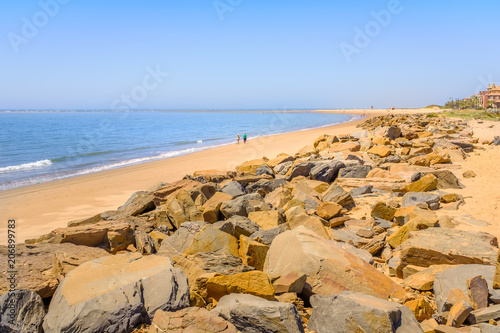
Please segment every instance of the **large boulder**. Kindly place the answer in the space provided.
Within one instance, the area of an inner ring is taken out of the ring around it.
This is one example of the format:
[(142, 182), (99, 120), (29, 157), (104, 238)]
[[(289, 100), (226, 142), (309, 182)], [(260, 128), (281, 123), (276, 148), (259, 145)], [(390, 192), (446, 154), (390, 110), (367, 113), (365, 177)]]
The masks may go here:
[(221, 192), (216, 192), (208, 201), (203, 204), (202, 208), (204, 221), (208, 223), (214, 223), (221, 220), (223, 217), (220, 211), (221, 204), (226, 201), (232, 200), (233, 196), (229, 194)]
[(355, 165), (351, 166), (348, 166), (339, 170), (339, 178), (366, 178), (368, 174), (372, 169), (373, 168), (369, 165)]
[[(178, 192), (169, 196), (165, 206), (167, 215), (169, 219), (172, 223), (175, 228), (179, 228), (182, 223), (189, 221), (198, 221), (203, 220), (202, 212), (193, 199), (189, 192), (185, 190), (179, 190)], [(201, 203), (204, 204), (205, 202)]]
[(244, 264), (251, 266), (259, 270), (262, 270), (264, 265), (265, 260), (269, 246), (266, 245), (251, 239), (247, 236), (241, 235), (239, 239), (239, 243), (240, 245), (239, 250), (239, 254)]
[(354, 201), (351, 195), (338, 184), (332, 183), (328, 189), (322, 193), (322, 198), (321, 198), (323, 202), (333, 202), (343, 206), (344, 207), (352, 205)]
[(397, 269), (397, 273), (398, 277), (402, 277), (402, 269), (408, 265), (413, 265), (423, 267), (428, 267), (432, 265), (450, 264), (451, 265), (469, 264), (492, 265), (496, 262), (496, 257), (498, 249), (498, 243), (496, 238), (490, 234), (483, 232), (464, 231), (446, 228), (432, 228), (424, 230), (410, 232), (408, 239), (402, 243), (400, 247), (401, 253), (401, 261)]
[(464, 295), (468, 295), (467, 280), (479, 276), (484, 277), (492, 294), (494, 294), (493, 287), (493, 279), (495, 270), (495, 266), (489, 265), (480, 265), (472, 264), (470, 265), (462, 265), (449, 268), (436, 274), (433, 287), (435, 296), (438, 313), (449, 310), (453, 304), (449, 304), (447, 301), (452, 291), (457, 289), (462, 291)]
[(439, 208), (440, 196), (434, 193), (418, 192), (409, 192), (405, 193), (402, 199), (402, 204), (401, 202), (402, 207), (415, 206), (421, 204), (425, 206), (425, 208), (429, 208), (434, 210)]
[(294, 164), (291, 169), (287, 172), (287, 180), (291, 180), (296, 177), (301, 176), (308, 177), (310, 173), (312, 168), (316, 165), (314, 162), (299, 162), (295, 164)]
[(203, 275), (211, 273), (215, 273), (227, 275), (250, 271), (254, 270), (254, 268), (243, 264), (241, 259), (232, 255), (228, 255), (223, 253), (196, 253), (198, 254), (186, 256), (174, 256), (172, 259), (174, 266), (182, 270), (188, 279), (190, 286), (194, 285), (197, 278)]
[(288, 223), (284, 223), (286, 224), (282, 224), (277, 227), (267, 230), (259, 230), (255, 232), (249, 236), (252, 240), (255, 240), (264, 244), (270, 246), (276, 236), (288, 230), (290, 230), (290, 227)]
[(198, 234), (196, 234), (191, 245), (188, 247), (184, 253), (186, 255), (194, 254), (202, 252), (206, 253), (210, 252), (230, 254), (238, 257), (238, 240), (233, 236), (227, 233), (222, 231), (215, 228), (210, 225), (205, 225)]
[(191, 307), (179, 311), (173, 312), (158, 310), (155, 314), (148, 333), (181, 332), (194, 332), (217, 333), (238, 333), (236, 327), (222, 318), (215, 312), (208, 311), (205, 308)]
[(0, 332), (17, 333), (42, 333), (42, 325), (45, 314), (44, 304), (41, 297), (33, 291), (27, 290), (14, 290), (14, 291), (4, 294), (0, 298)]
[(267, 159), (255, 159), (253, 160), (247, 161), (240, 165), (236, 166), (236, 170), (238, 174), (245, 174), (243, 173), (255, 174), (255, 172), (259, 167), (267, 162)]
[(221, 213), (223, 214), (225, 218), (229, 218), (236, 215), (241, 216), (247, 216), (251, 211), (255, 211), (250, 201), (262, 201), (262, 197), (256, 193), (252, 193), (254, 194), (249, 194), (241, 196), (235, 199), (224, 202), (221, 204), (220, 209)]
[(403, 289), (362, 259), (355, 256), (343, 249), (338, 245), (329, 242), (315, 233), (302, 226), (277, 236), (272, 243), (268, 252), (264, 266), (264, 270), (272, 280), (294, 272), (307, 275), (307, 282), (303, 292), (308, 294), (333, 295), (346, 290), (368, 294), (385, 299), (389, 297), (402, 297), (405, 293)]
[(136, 216), (147, 212), (155, 209), (154, 198), (154, 193), (146, 191), (138, 191), (133, 194), (124, 205), (118, 208), (118, 212), (122, 217), (131, 216)]
[(270, 210), (268, 211), (263, 211), (251, 212), (248, 214), (248, 218), (259, 226), (260, 229), (268, 230), (278, 226), (286, 222), (283, 215), (280, 211), (276, 210)]
[(217, 301), (224, 296), (232, 293), (249, 294), (261, 297), (270, 300), (274, 300), (274, 289), (267, 275), (261, 271), (256, 270), (232, 275), (217, 275), (212, 277), (208, 280), (206, 285), (207, 289), (207, 296), (213, 298)]
[(317, 333), (323, 333), (336, 332), (340, 333), (359, 332), (379, 332), (414, 333), (423, 332), (417, 320), (409, 308), (403, 305), (362, 294), (349, 292), (343, 292), (339, 294), (331, 296), (323, 296), (314, 295), (311, 299), (311, 303), (313, 310), (308, 325), (308, 329)]
[(464, 188), (464, 186), (453, 173), (452, 171), (448, 170), (435, 170), (437, 171), (425, 172), (421, 172), (422, 176), (424, 176), (428, 174), (433, 174), (438, 180), (437, 188), (440, 189), (459, 189)]
[(222, 192), (226, 194), (230, 195), (234, 198), (241, 196), (246, 194), (245, 188), (238, 182), (234, 181), (231, 181), (223, 186), (222, 188)]
[(80, 245), (92, 247), (101, 247), (113, 253), (125, 249), (130, 245), (134, 243), (134, 231), (130, 224), (126, 222), (114, 221), (102, 221), (97, 223), (73, 227), (61, 228), (56, 229), (38, 239), (29, 241), (29, 243), (47, 243), (54, 244), (71, 243), (76, 245)]
[[(62, 244), (40, 244), (32, 245), (18, 244), (16, 247), (16, 266), (17, 276), (22, 278), (17, 279), (17, 288), (34, 291), (43, 298), (47, 298), (53, 295), (58, 285), (70, 271), (87, 261), (106, 256), (110, 256), (110, 254), (102, 249), (83, 246), (79, 246), (69, 243)], [(0, 270), (3, 276), (8, 276), (7, 272), (11, 270), (8, 266), (8, 250), (7, 246), (0, 246)], [(7, 293), (10, 289), (8, 280), (4, 278), (0, 280), (0, 294)]]
[(248, 236), (258, 231), (259, 231), (260, 228), (258, 224), (250, 220), (249, 218), (242, 216), (241, 216), (236, 215), (226, 220), (227, 223), (231, 223), (233, 227), (234, 232), (234, 236), (238, 239), (239, 239), (241, 235)]
[(273, 207), (277, 209), (280, 209), (284, 207), (292, 198), (292, 193), (288, 188), (284, 187), (279, 187), (273, 191), (269, 193), (265, 196), (264, 201), (269, 204)]
[(425, 192), (433, 190), (437, 188), (438, 181), (437, 177), (432, 174), (428, 174), (418, 180), (407, 185), (403, 188), (403, 192), (407, 193), (408, 192)]
[(43, 324), (44, 332), (130, 332), (136, 326), (142, 323), (149, 323), (157, 310), (176, 311), (189, 306), (189, 289), (188, 282), (181, 270), (174, 268), (168, 258), (153, 255), (144, 257), (136, 253), (105, 257), (88, 262), (71, 271), (60, 285), (53, 297)]
[(270, 332), (285, 333), (302, 333), (304, 332), (298, 312), (294, 305), (287, 303), (272, 302), (256, 296), (241, 294), (231, 294), (221, 298), (218, 304), (213, 311), (219, 314), (221, 317), (230, 322), (242, 333)]
[(177, 231), (169, 237), (162, 241), (158, 254), (164, 256), (172, 257), (176, 255), (183, 254), (189, 247), (192, 244), (195, 237), (201, 230), (207, 224), (201, 220), (197, 222), (187, 222), (183, 223)]
[(333, 160), (328, 161), (316, 162), (312, 169), (310, 171), (310, 175), (313, 180), (323, 181), (328, 183), (334, 181), (337, 177), (340, 169), (345, 167), (345, 164), (341, 161)]

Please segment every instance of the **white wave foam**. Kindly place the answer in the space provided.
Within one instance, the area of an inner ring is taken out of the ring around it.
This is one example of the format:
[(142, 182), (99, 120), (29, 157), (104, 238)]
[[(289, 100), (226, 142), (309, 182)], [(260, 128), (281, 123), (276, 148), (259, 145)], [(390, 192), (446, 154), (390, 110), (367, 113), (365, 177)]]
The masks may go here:
[(203, 143), (203, 140), (197, 140), (197, 143)]
[(52, 165), (52, 162), (49, 160), (42, 160), (34, 162), (22, 164), (13, 166), (9, 166), (0, 168), (0, 173), (4, 173), (16, 171), (27, 170), (38, 168), (46, 167)]

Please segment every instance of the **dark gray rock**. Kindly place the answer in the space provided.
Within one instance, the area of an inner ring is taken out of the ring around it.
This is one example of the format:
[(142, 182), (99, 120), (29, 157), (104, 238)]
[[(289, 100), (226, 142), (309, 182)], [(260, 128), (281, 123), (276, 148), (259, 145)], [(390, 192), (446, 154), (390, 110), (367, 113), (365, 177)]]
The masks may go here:
[(197, 278), (206, 273), (217, 273), (225, 275), (230, 275), (255, 270), (255, 268), (243, 264), (241, 258), (233, 256), (234, 255), (223, 253), (204, 253), (200, 252), (193, 255), (183, 256), (176, 256), (172, 258), (175, 267), (181, 269), (187, 277), (193, 287)]
[(361, 195), (372, 193), (373, 186), (371, 185), (367, 185), (362, 187), (352, 189), (352, 190), (349, 192), (352, 197), (362, 196)]
[(202, 221), (196, 222), (185, 222), (181, 224), (180, 228), (169, 237), (162, 241), (158, 254), (164, 256), (172, 257), (175, 255), (183, 254), (192, 243), (196, 234), (199, 233), (204, 225), (207, 225), (207, 223)]
[(341, 161), (333, 160), (327, 161), (315, 162), (313, 167), (310, 171), (310, 175), (312, 179), (329, 183), (333, 181), (337, 178), (340, 169), (345, 167), (345, 164)]
[(346, 191), (339, 185), (335, 183), (332, 183), (328, 189), (324, 192), (322, 194), (322, 201), (325, 202), (334, 202), (343, 206), (344, 207), (354, 204), (354, 201), (351, 195)]
[(289, 170), (292, 166), (294, 162), (292, 161), (287, 161), (289, 162), (285, 162), (281, 163), (274, 167), (274, 169), (275, 173), (281, 175), (285, 175)]
[(264, 174), (272, 176), (274, 179), (275, 175), (273, 171), (267, 164), (263, 164), (256, 169), (255, 174), (258, 175), (264, 175)]
[(227, 218), (229, 218), (235, 215), (244, 216), (246, 217), (250, 211), (253, 211), (252, 205), (250, 205), (249, 200), (253, 200), (262, 201), (262, 196), (257, 193), (252, 193), (254, 194), (249, 194), (241, 196), (235, 199), (227, 201), (222, 203), (220, 209), (221, 213)]
[(456, 141), (451, 141), (452, 144), (461, 148), (466, 152), (473, 152), (475, 148), (476, 147), (472, 144), (467, 142), (460, 141), (454, 140)]
[(346, 333), (358, 331), (363, 332), (377, 332), (414, 333), (423, 332), (417, 320), (409, 308), (403, 305), (363, 294), (348, 292), (343, 292), (337, 295), (324, 297), (317, 295), (312, 296), (310, 300), (313, 310), (308, 325), (308, 329), (317, 333), (329, 333), (331, 332)]
[(372, 169), (373, 168), (369, 165), (356, 165), (352, 166), (348, 166), (344, 168), (341, 168), (339, 172), (339, 178), (365, 178)]
[(290, 230), (290, 229), (289, 225), (285, 223), (286, 224), (282, 224), (277, 227), (267, 230), (260, 230), (250, 235), (250, 238), (254, 240), (258, 241), (266, 245), (270, 246), (275, 237), (284, 232)]
[(389, 156), (384, 159), (384, 163), (400, 163), (401, 161), (401, 157), (397, 155), (391, 155)]
[(41, 297), (33, 291), (27, 290), (15, 290), (15, 291), (4, 294), (0, 298), (0, 332), (4, 333), (42, 333), (42, 325), (45, 314), (44, 305)]
[(235, 236), (238, 240), (240, 236), (240, 235), (249, 236), (254, 233), (258, 231), (260, 229), (258, 224), (252, 221), (246, 217), (236, 215), (225, 221), (231, 223), (234, 227)]
[(439, 208), (440, 197), (439, 194), (430, 193), (426, 192), (409, 192), (403, 195), (402, 202), (402, 207), (412, 206), (416, 206), (420, 204), (424, 204), (430, 209), (435, 210)]
[(489, 307), (479, 309), (475, 310), (472, 311), (467, 319), (467, 321), (471, 324), (482, 323), (489, 322), (490, 320), (494, 320), (496, 321), (500, 319), (500, 304), (496, 304)]
[(434, 291), (438, 312), (449, 311), (452, 305), (445, 303), (448, 297), (451, 289), (460, 289), (466, 295), (468, 295), (467, 285), (466, 282), (467, 280), (480, 275), (486, 279), (490, 292), (495, 292), (492, 287), (493, 285), (493, 280), (495, 272), (495, 266), (485, 265), (461, 265), (446, 270), (437, 274), (436, 275), (434, 283)]
[(242, 333), (254, 333), (263, 332), (267, 333), (276, 332), (300, 333), (304, 332), (302, 324), (297, 310), (293, 304), (288, 303), (272, 302), (256, 296), (245, 294), (231, 294), (222, 297), (213, 311), (217, 312), (221, 317), (230, 322)]
[(257, 193), (261, 195), (263, 197), (274, 190), (275, 189), (273, 186), (272, 182), (270, 180), (262, 179), (260, 180), (247, 186), (246, 188), (246, 192), (249, 193)]
[(493, 145), (497, 146), (500, 145), (500, 136), (495, 136), (493, 143)]
[(236, 181), (231, 181), (224, 186), (221, 191), (232, 196), (235, 198), (246, 194), (245, 188), (238, 182)]
[(298, 163), (294, 166), (293, 166), (291, 174), (287, 177), (287, 180), (291, 180), (296, 177), (301, 176), (308, 177), (310, 173), (312, 168), (316, 165), (314, 162), (300, 162), (302, 163)]
[(355, 231), (349, 230), (332, 230), (333, 240), (340, 242), (352, 244), (357, 247), (368, 243), (368, 241), (357, 235)]
[(118, 208), (118, 210), (120, 217), (133, 216), (139, 215), (141, 214), (155, 209), (155, 205), (153, 201), (154, 197), (153, 192), (143, 191), (138, 191), (133, 194), (127, 201), (124, 205)]
[(235, 229), (233, 224), (230, 222), (226, 220), (227, 221), (219, 221), (215, 223), (212, 224), (213, 227), (219, 230), (227, 233), (235, 237), (236, 237)]

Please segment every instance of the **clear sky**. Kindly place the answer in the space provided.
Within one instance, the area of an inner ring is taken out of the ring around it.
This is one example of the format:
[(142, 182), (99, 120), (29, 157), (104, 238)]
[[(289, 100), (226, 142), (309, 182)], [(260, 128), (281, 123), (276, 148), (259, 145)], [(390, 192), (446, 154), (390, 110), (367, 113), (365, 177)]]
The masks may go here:
[(500, 4), (499, 0), (454, 1), (416, 0), (341, 0), (287, 0), (135, 0), (33, 0), (11, 1), (0, 1), (0, 109), (109, 109), (113, 107), (147, 109), (274, 109), (321, 108), (414, 107), (445, 103), (450, 97), (463, 98), (486, 88), (488, 82), (500, 83), (500, 49), (499, 24)]

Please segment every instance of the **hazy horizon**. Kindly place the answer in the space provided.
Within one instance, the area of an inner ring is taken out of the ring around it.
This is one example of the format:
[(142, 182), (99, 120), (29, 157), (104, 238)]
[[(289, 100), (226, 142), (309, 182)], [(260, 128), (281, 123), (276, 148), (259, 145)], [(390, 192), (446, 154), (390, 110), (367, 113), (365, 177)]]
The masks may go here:
[(82, 2), (71, 0), (27, 0), (20, 2), (0, 2), (0, 30), (1, 110), (116, 110), (295, 110), (373, 108), (416, 108), (434, 104), (442, 105), (450, 98), (464, 98), (487, 88), (488, 83), (500, 83), (500, 67), (496, 65), (500, 50), (497, 40), (499, 3), (491, 0), (442, 2), (404, 0), (340, 2), (321, 0), (312, 4), (296, 1), (195, 0), (190, 2), (149, 0), (140, 3), (111, 0), (104, 3), (93, 0)]

